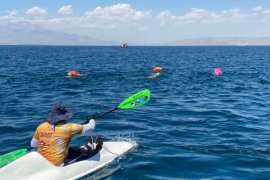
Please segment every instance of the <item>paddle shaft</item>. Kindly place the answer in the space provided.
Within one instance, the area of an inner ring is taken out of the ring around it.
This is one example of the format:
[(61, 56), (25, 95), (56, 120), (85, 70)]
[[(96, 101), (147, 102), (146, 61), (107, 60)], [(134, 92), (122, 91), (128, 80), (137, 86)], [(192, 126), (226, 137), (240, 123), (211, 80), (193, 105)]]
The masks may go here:
[[(95, 118), (95, 120), (104, 116), (110, 113), (119, 109), (120, 108), (116, 107), (115, 108), (105, 112), (93, 117), (94, 120)], [(88, 123), (90, 119), (86, 121), (82, 124), (87, 124)]]
[(115, 108), (106, 112), (100, 114), (96, 116), (94, 116), (94, 119), (97, 119), (102, 117), (110, 113), (119, 109), (120, 108), (116, 107)]

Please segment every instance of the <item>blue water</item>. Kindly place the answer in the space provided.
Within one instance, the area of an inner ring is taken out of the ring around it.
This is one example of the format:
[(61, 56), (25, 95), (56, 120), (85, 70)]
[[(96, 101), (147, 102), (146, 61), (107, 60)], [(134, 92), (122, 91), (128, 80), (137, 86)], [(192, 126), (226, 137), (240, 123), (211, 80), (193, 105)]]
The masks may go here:
[[(43, 46), (0, 46), (0, 98), (1, 102), (0, 115), (0, 154), (19, 148), (28, 146), (36, 127), (44, 121), (53, 103), (61, 101), (67, 104), (74, 113), (73, 122), (84, 122), (87, 115), (103, 112), (118, 105), (124, 99), (142, 89), (149, 88), (152, 92), (152, 98), (147, 105), (136, 109), (126, 110), (120, 110), (97, 120), (95, 134), (101, 134), (105, 140), (120, 139), (126, 139), (135, 143), (137, 147), (113, 163), (90, 176), (83, 179), (224, 179), (269, 179), (270, 173), (270, 47), (130, 47), (126, 49), (115, 47), (65, 47)], [(160, 76), (154, 79), (145, 78), (152, 74), (150, 70), (153, 65), (163, 66), (164, 71)], [(66, 76), (67, 72), (74, 69), (85, 75), (77, 78), (70, 78)], [(86, 142), (87, 136), (74, 138), (71, 145), (80, 145)], [(214, 76), (211, 71), (216, 67), (221, 68), (224, 72), (223, 76)]]

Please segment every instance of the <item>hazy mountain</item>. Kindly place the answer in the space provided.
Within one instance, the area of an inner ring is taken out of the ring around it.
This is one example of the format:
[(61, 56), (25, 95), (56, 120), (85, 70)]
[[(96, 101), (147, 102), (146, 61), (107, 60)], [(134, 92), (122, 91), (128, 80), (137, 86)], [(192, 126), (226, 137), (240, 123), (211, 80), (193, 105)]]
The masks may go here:
[(3, 45), (119, 45), (119, 43), (111, 42), (106, 42), (95, 39), (93, 39), (87, 36), (74, 35), (66, 34), (68, 33), (57, 32), (45, 29), (37, 25), (32, 24), (27, 22), (15, 22), (17, 23), (12, 23), (0, 24), (0, 44)]
[(270, 38), (268, 37), (254, 38), (256, 37), (212, 37), (208, 38), (203, 38), (185, 39), (181, 40), (172, 42), (164, 43), (160, 43), (156, 45), (173, 46), (213, 46), (232, 45), (238, 46), (253, 45), (270, 45)]
[[(0, 24), (0, 45), (101, 45), (105, 46), (114, 45), (119, 46), (122, 44), (119, 42), (107, 42), (91, 38), (87, 36), (73, 35), (61, 32), (57, 32), (45, 29), (37, 25), (32, 24), (27, 22), (16, 22), (10, 23)], [(243, 37), (210, 37), (208, 38), (203, 38), (185, 39), (177, 41), (164, 43), (150, 44), (156, 46), (211, 46), (234, 45), (240, 46), (247, 45), (270, 45), (270, 37), (261, 38)], [(138, 44), (136, 42), (127, 44), (132, 45), (146, 45), (144, 44)]]

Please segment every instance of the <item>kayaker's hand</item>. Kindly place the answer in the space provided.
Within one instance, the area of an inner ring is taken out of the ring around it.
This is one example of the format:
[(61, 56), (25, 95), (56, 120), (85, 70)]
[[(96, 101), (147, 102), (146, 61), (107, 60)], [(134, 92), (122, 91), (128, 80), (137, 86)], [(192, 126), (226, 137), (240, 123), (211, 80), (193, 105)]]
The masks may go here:
[(95, 128), (95, 126), (96, 124), (94, 119), (90, 119), (89, 122), (83, 125), (83, 129), (82, 134), (83, 134), (89, 131), (93, 131)]
[(89, 122), (90, 126), (91, 124), (92, 129), (94, 129), (96, 124), (95, 120), (94, 119), (90, 119)]

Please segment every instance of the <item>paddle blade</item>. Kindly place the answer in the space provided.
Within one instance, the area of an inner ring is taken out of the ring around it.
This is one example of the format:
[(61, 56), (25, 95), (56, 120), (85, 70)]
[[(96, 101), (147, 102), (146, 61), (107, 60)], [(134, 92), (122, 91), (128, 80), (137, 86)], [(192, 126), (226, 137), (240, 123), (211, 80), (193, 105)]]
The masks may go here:
[(143, 90), (133, 95), (126, 99), (122, 102), (121, 103), (117, 108), (120, 109), (128, 109), (135, 108), (141, 106), (145, 104), (150, 100), (151, 94), (151, 93), (149, 89), (144, 89), (146, 90)]
[(20, 150), (16, 150), (9, 153), (5, 154), (1, 156), (0, 157), (0, 168), (13, 161), (21, 157), (27, 153), (29, 151), (26, 149), (18, 149)]

